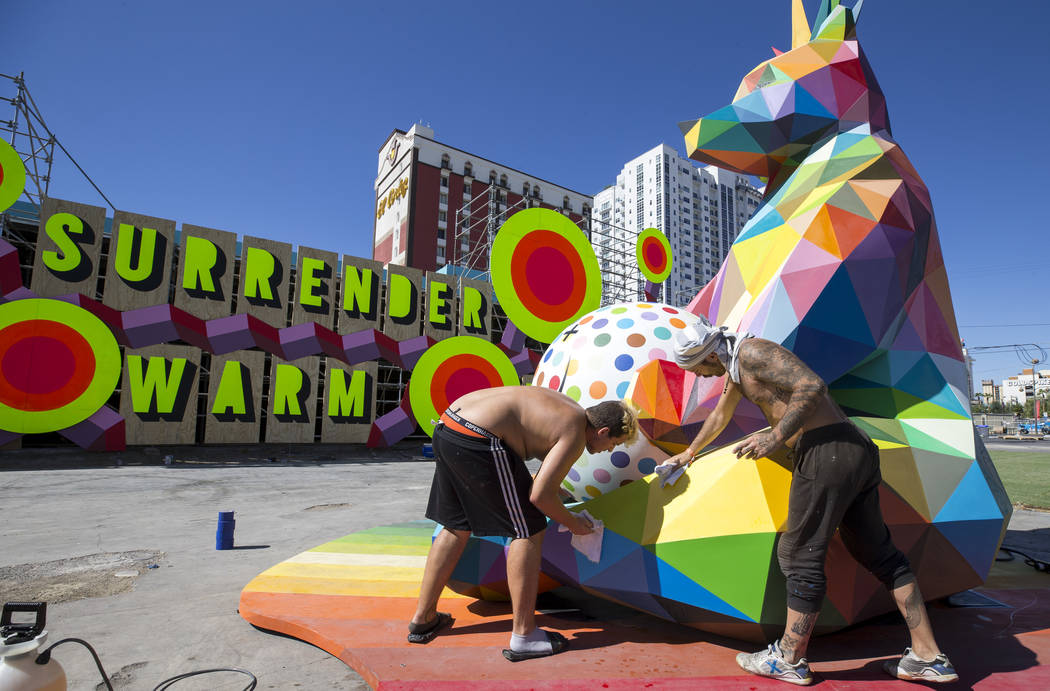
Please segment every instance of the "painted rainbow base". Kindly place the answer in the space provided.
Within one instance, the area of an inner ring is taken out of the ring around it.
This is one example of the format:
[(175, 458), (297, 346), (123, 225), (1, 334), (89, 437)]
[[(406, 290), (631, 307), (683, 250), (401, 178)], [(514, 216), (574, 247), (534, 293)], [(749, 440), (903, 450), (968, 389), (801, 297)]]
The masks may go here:
[[(572, 591), (576, 599), (558, 601), (567, 588), (540, 596), (540, 625), (566, 634), (573, 647), (556, 658), (511, 664), (501, 656), (511, 628), (509, 603), (477, 601), (445, 590), (439, 608), (456, 616), (455, 625), (424, 647), (405, 642), (406, 624), (414, 609), (425, 556), (434, 526), (429, 520), (376, 528), (345, 536), (294, 557), (260, 574), (241, 592), (240, 613), (250, 624), (310, 642), (340, 658), (379, 691), (496, 689), (503, 691), (546, 689), (562, 691), (658, 689), (679, 691), (769, 689), (784, 688), (782, 683), (748, 676), (735, 665), (735, 654), (755, 647), (675, 624)], [(993, 691), (1022, 688), (1050, 688), (1050, 592), (1045, 577), (1019, 561), (995, 564), (982, 593), (1006, 605), (1002, 608), (952, 609), (936, 604), (929, 610), (941, 646), (949, 652), (962, 677), (957, 687)], [(880, 660), (900, 653), (906, 643), (903, 624), (894, 616), (819, 638), (811, 648), (810, 660), (824, 690), (899, 689), (903, 684), (883, 675)], [(584, 612), (556, 613), (555, 608), (579, 606)]]

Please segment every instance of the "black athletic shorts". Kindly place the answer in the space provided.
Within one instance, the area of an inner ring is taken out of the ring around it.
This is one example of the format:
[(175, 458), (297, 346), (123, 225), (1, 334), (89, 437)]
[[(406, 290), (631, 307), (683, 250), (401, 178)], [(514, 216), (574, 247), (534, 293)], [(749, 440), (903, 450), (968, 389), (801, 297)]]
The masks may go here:
[(451, 424), (464, 431), (457, 431), (440, 421), (434, 431), (435, 470), (426, 517), (451, 530), (468, 530), (478, 536), (498, 536), (514, 538), (527, 538), (547, 528), (547, 517), (530, 502), (532, 479), (522, 459), (498, 438), (460, 418)]

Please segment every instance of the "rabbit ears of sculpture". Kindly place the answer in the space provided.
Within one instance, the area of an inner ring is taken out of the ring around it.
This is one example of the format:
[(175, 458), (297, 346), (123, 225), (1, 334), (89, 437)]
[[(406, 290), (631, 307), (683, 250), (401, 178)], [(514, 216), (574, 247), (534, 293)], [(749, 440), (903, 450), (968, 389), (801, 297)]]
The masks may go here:
[(816, 17), (811, 29), (801, 0), (792, 0), (792, 49), (814, 40), (846, 40), (854, 37), (856, 25), (864, 0), (859, 0), (850, 8), (840, 4), (839, 0), (821, 0)]

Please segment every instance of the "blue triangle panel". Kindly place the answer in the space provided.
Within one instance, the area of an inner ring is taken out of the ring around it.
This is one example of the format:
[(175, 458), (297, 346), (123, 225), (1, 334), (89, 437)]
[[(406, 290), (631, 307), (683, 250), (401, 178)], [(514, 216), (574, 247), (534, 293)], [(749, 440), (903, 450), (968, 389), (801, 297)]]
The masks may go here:
[(804, 324), (795, 331), (793, 343), (789, 346), (785, 340), (784, 346), (790, 349), (812, 368), (825, 381), (834, 381), (850, 370), (853, 365), (865, 357), (871, 350), (871, 346), (811, 328)]
[(819, 101), (803, 86), (796, 82), (794, 91), (795, 105), (795, 113), (805, 115), (812, 116), (826, 120), (837, 120), (838, 118), (831, 114), (823, 104)]
[[(821, 292), (818, 298), (800, 321), (802, 326), (832, 334), (865, 345), (865, 356), (876, 345), (873, 341), (871, 331), (857, 298), (856, 292), (845, 266), (840, 265)], [(853, 362), (858, 362), (862, 358), (855, 358)], [(823, 349), (815, 352), (823, 354)]]
[(768, 212), (757, 215), (748, 221), (742, 231), (737, 237), (734, 244), (742, 241), (751, 238), (778, 227), (784, 224), (784, 220), (782, 216), (773, 209)]
[[(642, 548), (639, 544), (612, 531), (606, 527), (604, 531), (600, 561), (596, 563), (592, 562), (585, 556), (570, 546), (575, 555), (577, 569), (580, 582), (588, 582), (598, 574), (615, 565), (633, 552)], [(632, 577), (637, 578), (641, 576), (641, 571)], [(626, 587), (626, 583), (619, 587)], [(638, 564), (640, 569), (643, 564)], [(570, 535), (567, 531), (564, 535)]]
[(772, 118), (767, 104), (761, 92), (757, 90), (733, 103), (733, 109), (737, 116), (740, 122), (769, 122)]
[[(591, 588), (606, 591), (636, 592), (649, 593), (650, 589), (646, 577), (646, 565), (644, 557), (645, 549), (635, 544), (635, 550), (615, 562), (607, 563), (608, 568), (584, 578), (581, 583)], [(600, 564), (605, 565), (607, 561), (603, 559)]]
[(780, 279), (776, 279), (775, 284), (773, 288), (774, 292), (765, 323), (762, 330), (763, 337), (774, 342), (779, 342), (793, 332), (798, 323), (795, 313), (786, 289)]
[(1002, 527), (1002, 517), (997, 519), (975, 520), (935, 523), (935, 527), (966, 560), (982, 580), (987, 578), (995, 556)]
[(969, 469), (945, 504), (934, 518), (934, 523), (992, 519), (1002, 521), (1003, 517), (978, 463), (974, 462)]
[(756, 621), (711, 593), (673, 567), (662, 560), (650, 551), (646, 549), (644, 557), (647, 561), (647, 571), (655, 569), (655, 579), (648, 579), (652, 592), (666, 598), (678, 601), (699, 608), (723, 614), (742, 620), (751, 622)]

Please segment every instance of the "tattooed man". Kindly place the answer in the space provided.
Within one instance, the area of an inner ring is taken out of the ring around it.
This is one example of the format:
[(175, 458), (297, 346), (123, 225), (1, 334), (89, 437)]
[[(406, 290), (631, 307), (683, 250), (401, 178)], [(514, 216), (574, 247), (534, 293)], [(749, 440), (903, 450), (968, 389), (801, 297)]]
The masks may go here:
[(877, 446), (849, 420), (829, 396), (825, 382), (790, 351), (771, 341), (716, 328), (704, 320), (676, 336), (675, 355), (678, 366), (704, 377), (727, 375), (724, 390), (717, 404), (688, 448), (664, 463), (669, 472), (687, 464), (725, 429), (742, 397), (754, 402), (763, 412), (771, 428), (754, 433), (733, 449), (739, 458), (756, 459), (767, 455), (782, 444), (794, 450), (795, 464), (790, 492), (787, 524), (776, 549), (780, 566), (787, 580), (787, 615), (784, 635), (761, 652), (737, 655), (737, 663), (749, 672), (807, 686), (813, 679), (804, 655), (827, 589), (824, 565), (828, 543), (837, 528), (852, 556), (881, 580), (892, 593), (911, 633), (911, 646), (901, 659), (887, 662), (885, 670), (902, 679), (941, 682), (957, 680), (954, 668), (937, 646), (919, 588), (905, 556), (893, 544), (879, 507), (878, 488), (881, 481)]

